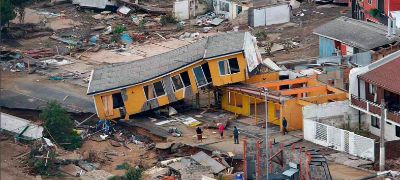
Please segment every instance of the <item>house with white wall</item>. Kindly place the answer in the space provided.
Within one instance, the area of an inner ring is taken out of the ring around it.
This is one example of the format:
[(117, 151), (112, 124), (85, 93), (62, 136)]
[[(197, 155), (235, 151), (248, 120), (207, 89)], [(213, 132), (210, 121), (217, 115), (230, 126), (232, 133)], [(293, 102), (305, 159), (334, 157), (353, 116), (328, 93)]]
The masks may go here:
[[(384, 119), (385, 123), (384, 132), (386, 141), (400, 140), (400, 51), (397, 51), (365, 67), (354, 68), (350, 71), (349, 80), (349, 92), (350, 106), (367, 115), (364, 120), (368, 125), (370, 133), (380, 136), (380, 121)], [(382, 101), (384, 101), (386, 110), (386, 118), (381, 118), (381, 111), (380, 106)]]

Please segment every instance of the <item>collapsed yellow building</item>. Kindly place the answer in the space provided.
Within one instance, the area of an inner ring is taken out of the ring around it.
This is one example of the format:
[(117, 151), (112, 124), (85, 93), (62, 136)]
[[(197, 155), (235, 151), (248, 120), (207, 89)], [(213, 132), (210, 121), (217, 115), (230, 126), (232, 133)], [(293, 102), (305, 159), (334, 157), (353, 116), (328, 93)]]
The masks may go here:
[(203, 89), (207, 89), (212, 86), (216, 87), (244, 81), (249, 78), (249, 73), (255, 69), (261, 61), (261, 57), (257, 50), (256, 39), (249, 32), (234, 32), (232, 33), (226, 33), (208, 37), (180, 48), (164, 53), (143, 59), (130, 62), (109, 65), (92, 71), (87, 93), (93, 97), (97, 114), (100, 119), (115, 119), (120, 118), (129, 119), (129, 116), (142, 112), (161, 107), (194, 95)]
[(265, 96), (263, 92), (264, 88), (269, 90), (267, 98), (268, 103), (268, 122), (280, 126), (282, 125), (282, 119), (286, 117), (289, 131), (295, 130), (299, 130), (303, 128), (303, 119), (302, 108), (307, 105), (328, 103), (334, 101), (343, 101), (347, 100), (347, 93), (339, 89), (334, 88), (318, 81), (315, 76), (307, 77), (301, 77), (293, 79), (279, 80), (279, 73), (275, 72), (275, 73), (256, 75), (247, 80), (245, 83), (221, 87), (222, 93), (222, 108), (226, 110), (240, 115), (252, 117), (257, 125), (263, 120), (265, 121)]

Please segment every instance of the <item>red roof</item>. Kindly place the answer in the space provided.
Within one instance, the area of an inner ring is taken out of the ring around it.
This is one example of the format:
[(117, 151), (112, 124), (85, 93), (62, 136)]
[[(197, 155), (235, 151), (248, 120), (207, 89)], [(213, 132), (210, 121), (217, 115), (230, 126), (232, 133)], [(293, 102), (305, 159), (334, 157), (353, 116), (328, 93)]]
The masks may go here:
[(360, 79), (365, 80), (365, 81), (378, 86), (394, 93), (400, 94), (400, 58), (398, 58), (394, 60), (384, 64), (364, 74), (359, 76)]

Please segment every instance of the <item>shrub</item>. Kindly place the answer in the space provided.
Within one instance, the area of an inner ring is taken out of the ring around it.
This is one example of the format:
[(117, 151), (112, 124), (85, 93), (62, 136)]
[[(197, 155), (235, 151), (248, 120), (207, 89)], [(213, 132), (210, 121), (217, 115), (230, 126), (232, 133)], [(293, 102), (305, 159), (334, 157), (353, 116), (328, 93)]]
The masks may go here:
[(55, 101), (50, 101), (47, 105), (42, 111), (40, 115), (40, 118), (44, 119), (45, 123), (44, 124), (45, 128), (48, 130), (51, 136), (56, 142), (56, 143), (60, 145), (67, 150), (72, 150), (81, 147), (82, 143), (82, 139), (77, 133), (73, 131), (73, 122), (67, 112), (59, 103)]
[(123, 33), (125, 30), (126, 32), (126, 27), (122, 25), (118, 25), (114, 28), (113, 33), (114, 34), (115, 34), (119, 35)]
[(170, 14), (166, 14), (168, 15), (162, 15), (160, 19), (161, 26), (162, 24), (163, 26), (169, 24), (174, 24), (178, 22), (174, 16)]

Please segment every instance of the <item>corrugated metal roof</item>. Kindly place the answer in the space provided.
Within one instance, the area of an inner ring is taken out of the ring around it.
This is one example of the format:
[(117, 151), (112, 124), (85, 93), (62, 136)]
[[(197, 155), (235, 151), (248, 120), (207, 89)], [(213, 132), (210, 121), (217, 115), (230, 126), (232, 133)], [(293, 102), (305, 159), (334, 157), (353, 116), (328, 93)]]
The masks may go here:
[(326, 37), (332, 39), (340, 41), (348, 45), (366, 50), (373, 49), (399, 40), (399, 36), (389, 38), (385, 35), (387, 35), (387, 28), (386, 26), (374, 23), (362, 21), (342, 16), (323, 25), (319, 27), (314, 30), (314, 34)]
[(206, 38), (185, 46), (164, 53), (139, 60), (123, 63), (109, 65), (94, 70), (88, 88), (88, 94), (92, 94), (119, 88), (122, 88), (133, 85), (153, 79), (161, 76), (188, 65), (192, 64), (205, 58), (209, 58), (242, 51), (244, 42), (244, 32), (236, 32), (234, 33), (226, 33)]
[(191, 158), (200, 164), (204, 166), (207, 166), (211, 168), (213, 172), (214, 173), (218, 173), (227, 168), (215, 160), (213, 159), (202, 151), (200, 151), (200, 152), (196, 154), (191, 156)]

